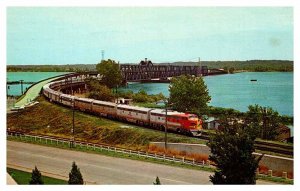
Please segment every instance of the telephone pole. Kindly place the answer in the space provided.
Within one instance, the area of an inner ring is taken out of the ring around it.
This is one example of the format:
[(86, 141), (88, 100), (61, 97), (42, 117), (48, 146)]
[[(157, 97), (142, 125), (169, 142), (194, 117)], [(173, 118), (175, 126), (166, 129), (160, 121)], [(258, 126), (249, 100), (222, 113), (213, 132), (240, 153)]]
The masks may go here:
[(265, 106), (263, 109), (263, 125), (261, 135), (262, 139), (265, 139), (266, 138), (266, 134), (267, 120), (267, 109)]
[(20, 80), (21, 88), (21, 93), (23, 96), (23, 81), (25, 80)]

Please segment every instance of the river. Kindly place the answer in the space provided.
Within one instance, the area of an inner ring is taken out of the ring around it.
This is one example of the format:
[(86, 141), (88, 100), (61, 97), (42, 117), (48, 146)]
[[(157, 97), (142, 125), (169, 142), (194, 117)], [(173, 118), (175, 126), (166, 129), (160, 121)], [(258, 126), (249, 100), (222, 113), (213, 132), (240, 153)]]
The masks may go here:
[[(69, 72), (7, 72), (7, 77), (6, 75), (7, 81), (15, 81), (24, 80), (24, 82), (37, 82), (41, 80), (56, 76), (64, 74)], [(16, 84), (12, 85), (8, 85), (8, 95), (12, 95), (16, 96), (21, 95), (21, 85), (19, 84)], [(23, 84), (23, 91), (24, 91), (32, 84)]]
[[(262, 106), (268, 106), (278, 111), (280, 114), (285, 115), (293, 116), (293, 72), (243, 72), (245, 73), (227, 74), (225, 75), (209, 76), (204, 77), (204, 80), (209, 90), (209, 93), (211, 97), (211, 101), (208, 105), (229, 108), (233, 108), (240, 111), (247, 111), (250, 104), (258, 104)], [(150, 94), (156, 94), (162, 92), (165, 96), (169, 96), (168, 83), (129, 83), (127, 89), (137, 92), (142, 88)], [(255, 79), (258, 81), (251, 81), (251, 79)]]

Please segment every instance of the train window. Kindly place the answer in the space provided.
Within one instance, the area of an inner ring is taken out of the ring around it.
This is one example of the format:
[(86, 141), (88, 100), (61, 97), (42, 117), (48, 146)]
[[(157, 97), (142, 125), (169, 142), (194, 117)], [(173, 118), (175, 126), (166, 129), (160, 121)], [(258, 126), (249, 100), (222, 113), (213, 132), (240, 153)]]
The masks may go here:
[(157, 118), (160, 119), (160, 117)]

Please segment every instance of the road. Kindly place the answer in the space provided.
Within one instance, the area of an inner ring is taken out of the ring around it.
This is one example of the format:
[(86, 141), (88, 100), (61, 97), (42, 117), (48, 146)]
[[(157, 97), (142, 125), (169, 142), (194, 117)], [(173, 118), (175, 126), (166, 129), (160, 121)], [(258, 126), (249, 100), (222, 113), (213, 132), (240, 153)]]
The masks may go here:
[(41, 81), (41, 82), (34, 85), (28, 89), (28, 90), (25, 95), (22, 99), (15, 103), (15, 106), (23, 106), (31, 100), (33, 100), (38, 96), (40, 91), (43, 86), (52, 81), (60, 77), (53, 77), (53, 78), (43, 81)]
[[(71, 168), (71, 164), (74, 160), (80, 169), (84, 179), (89, 184), (115, 184), (130, 185), (134, 184), (138, 185), (143, 184), (152, 184), (157, 176), (159, 177), (162, 184), (211, 184), (208, 177), (213, 173), (204, 171), (188, 169), (139, 161), (105, 156), (101, 155), (67, 150), (57, 148), (41, 146), (32, 144), (11, 141), (7, 141), (7, 164), (8, 166), (29, 171), (36, 165), (42, 174), (59, 178), (67, 179)], [(271, 184), (268, 182), (258, 181), (259, 184)]]

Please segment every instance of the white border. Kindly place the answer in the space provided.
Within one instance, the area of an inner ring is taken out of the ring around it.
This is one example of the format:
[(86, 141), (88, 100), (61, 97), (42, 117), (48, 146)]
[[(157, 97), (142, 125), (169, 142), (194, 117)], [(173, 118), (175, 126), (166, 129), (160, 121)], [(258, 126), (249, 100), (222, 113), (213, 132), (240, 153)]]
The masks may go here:
[[(295, 148), (294, 157), (295, 165), (294, 175), (295, 173), (294, 186), (201, 186), (135, 186), (70, 186), (7, 186), (6, 183), (6, 155), (3, 154), (6, 149), (5, 129), (6, 125), (6, 109), (2, 112), (1, 119), (1, 144), (0, 144), (2, 153), (0, 156), (1, 164), (0, 180), (1, 188), (8, 190), (46, 190), (64, 190), (97, 190), (151, 190), (215, 190), (258, 190), (268, 189), (273, 190), (287, 190), (296, 189), (299, 183), (296, 178), (299, 174), (299, 165), (298, 161), (299, 147), (298, 129), (300, 124), (298, 119), (299, 115), (299, 109), (296, 107), (300, 105), (298, 99), (300, 97), (299, 92), (299, 65), (299, 55), (300, 51), (299, 46), (300, 39), (299, 20), (300, 16), (299, 14), (300, 8), (297, 3), (297, 0), (254, 0), (250, 1), (234, 0), (229, 1), (225, 0), (208, 0), (197, 2), (194, 0), (186, 0), (182, 1), (176, 0), (170, 1), (154, 0), (150, 1), (142, 0), (131, 0), (127, 1), (115, 0), (107, 0), (103, 1), (91, 0), (69, 0), (71, 1), (45, 0), (41, 1), (35, 0), (20, 1), (10, 0), (5, 1), (3, 0), (0, 3), (0, 24), (1, 60), (1, 64), (0, 64), (2, 75), (0, 75), (1, 87), (2, 91), (6, 89), (5, 83), (6, 81), (6, 8), (10, 6), (32, 6), (36, 7), (40, 6), (61, 7), (88, 7), (95, 6), (118, 7), (127, 6), (125, 7), (166, 6), (183, 6), (187, 7), (192, 6), (231, 6), (235, 7), (244, 6), (248, 7), (255, 6), (290, 6), (294, 7), (294, 65), (295, 69), (294, 74), (294, 133), (297, 137), (294, 144)], [(0, 94), (2, 110), (6, 104), (5, 99), (5, 93)]]

